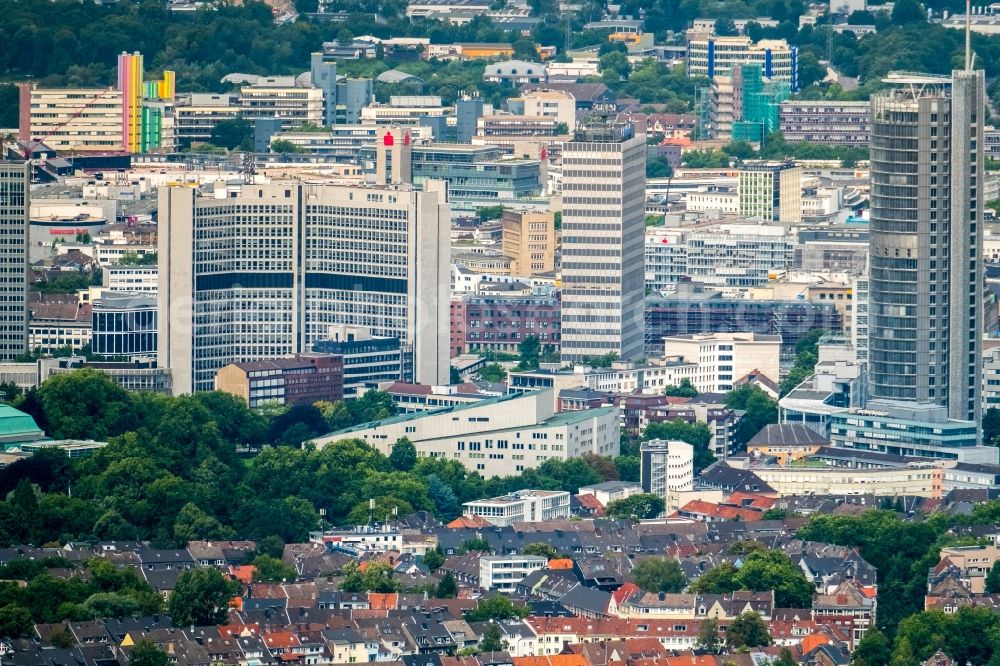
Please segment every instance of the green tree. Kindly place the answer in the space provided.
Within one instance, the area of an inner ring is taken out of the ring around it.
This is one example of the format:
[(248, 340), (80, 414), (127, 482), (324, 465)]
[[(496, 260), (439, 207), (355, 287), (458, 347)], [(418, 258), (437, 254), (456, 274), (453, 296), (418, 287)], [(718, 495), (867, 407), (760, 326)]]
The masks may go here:
[(527, 616), (529, 610), (526, 606), (516, 605), (506, 595), (497, 595), (479, 600), (476, 608), (466, 612), (465, 619), (470, 622), (485, 622), (490, 620), (521, 619)]
[(459, 549), (459, 554), (464, 554), (475, 551), (487, 553), (492, 553), (493, 549), (489, 542), (480, 537), (464, 540)]
[(739, 445), (744, 445), (767, 424), (777, 423), (778, 417), (777, 402), (761, 389), (751, 384), (745, 384), (726, 395), (725, 403), (730, 409), (741, 410), (745, 412), (737, 427), (735, 439)]
[(714, 33), (719, 36), (736, 36), (738, 33), (735, 23), (731, 18), (721, 18), (716, 19), (714, 26)]
[(605, 508), (605, 517), (613, 519), (629, 519), (638, 520), (654, 518), (660, 515), (665, 510), (665, 501), (657, 495), (648, 493), (640, 493), (618, 500), (611, 500)]
[(399, 583), (393, 579), (393, 570), (386, 564), (374, 561), (364, 563), (364, 568), (352, 562), (343, 569), (345, 574), (340, 586), (341, 590), (347, 592), (367, 592), (386, 593), (397, 592), (401, 589)]
[(864, 638), (860, 641), (851, 657), (851, 666), (884, 666), (891, 661), (891, 648), (887, 637), (876, 627), (872, 627), (865, 634)]
[(484, 381), (497, 383), (502, 382), (506, 379), (507, 374), (499, 364), (495, 363), (488, 363), (476, 373), (480, 380)]
[(257, 582), (270, 582), (274, 583), (293, 582), (297, 579), (297, 571), (292, 567), (285, 565), (281, 559), (267, 554), (262, 553), (256, 556), (251, 562), (254, 568), (253, 580)]
[(559, 552), (550, 544), (542, 542), (533, 542), (524, 547), (522, 551), (523, 555), (544, 557), (550, 560), (559, 558)]
[(254, 128), (246, 119), (240, 118), (230, 120), (224, 120), (217, 122), (211, 130), (210, 141), (213, 145), (228, 149), (245, 148), (252, 147)]
[(369, 500), (364, 500), (356, 504), (347, 515), (347, 522), (357, 525), (365, 525), (373, 521), (382, 522), (390, 520), (396, 515), (401, 516), (413, 513), (414, 509), (410, 503), (398, 497), (387, 495), (374, 498), (375, 506), (372, 510)]
[(670, 178), (673, 174), (673, 169), (666, 158), (653, 156), (647, 159), (646, 166), (646, 178)]
[(541, 349), (539, 338), (534, 335), (527, 335), (519, 345), (519, 351), (521, 358), (521, 365), (526, 369), (531, 369), (538, 368)]
[(447, 571), (437, 586), (435, 593), (435, 598), (456, 598), (458, 591), (457, 583), (451, 572)]
[(671, 558), (657, 557), (649, 557), (636, 564), (632, 571), (633, 580), (640, 588), (648, 592), (655, 593), (663, 592), (670, 593), (678, 593), (683, 591), (688, 582), (677, 561)]
[(982, 422), (983, 438), (984, 444), (992, 446), (1000, 446), (1000, 409), (991, 406), (983, 415)]
[(703, 621), (699, 632), (699, 636), (696, 645), (700, 649), (704, 650), (712, 654), (717, 654), (721, 647), (721, 641), (718, 628), (718, 621), (714, 618), (708, 618)]
[(503, 639), (503, 635), (499, 625), (494, 622), (489, 622), (484, 630), (479, 643), (479, 649), (483, 652), (496, 652), (508, 650), (508, 643)]
[(235, 535), (235, 531), (231, 528), (222, 524), (218, 519), (204, 511), (192, 502), (188, 502), (179, 512), (173, 526), (174, 536), (178, 543), (186, 544), (190, 541), (199, 540), (221, 540), (232, 539)]
[(694, 398), (700, 394), (688, 378), (683, 378), (679, 385), (667, 387), (664, 391), (664, 395), (672, 397), (685, 397)]
[(26, 637), (33, 631), (34, 623), (32, 616), (29, 610), (18, 605), (11, 604), (0, 607), (0, 636), (14, 638)]
[(196, 568), (184, 571), (178, 578), (168, 601), (168, 613), (176, 626), (197, 625), (216, 625), (225, 622), (229, 600), (238, 592), (238, 583), (228, 580), (215, 568)]
[(985, 586), (986, 592), (991, 594), (1000, 593), (1000, 566), (996, 562), (991, 568), (985, 580)]
[(458, 384), (462, 382), (462, 378), (460, 372), (453, 366), (449, 366), (449, 384)]
[(270, 147), (270, 152), (280, 154), (293, 154), (302, 152), (301, 148), (296, 144), (290, 141), (283, 139), (278, 139), (271, 142)]
[(393, 446), (389, 456), (389, 462), (396, 470), (407, 472), (413, 468), (417, 460), (417, 453), (415, 445), (406, 437), (401, 437)]
[(905, 636), (897, 640), (891, 656), (890, 666), (920, 666), (921, 662), (915, 657), (909, 641)]
[(123, 433), (128, 428), (132, 398), (123, 388), (105, 373), (88, 367), (52, 377), (43, 382), (38, 392), (42, 409), (42, 421), (37, 424), (53, 437), (61, 439), (88, 439), (105, 440)]
[(771, 644), (771, 640), (766, 623), (761, 618), (759, 614), (748, 611), (735, 618), (728, 628), (726, 634), (726, 645), (728, 649), (733, 650), (756, 647), (767, 646)]
[(787, 555), (780, 551), (770, 550), (757, 550), (746, 555), (738, 569), (726, 561), (710, 569), (691, 584), (692, 592), (722, 594), (740, 590), (762, 591), (774, 589), (776, 605), (780, 607), (805, 608), (810, 607), (814, 589), (800, 569), (793, 564)]
[(157, 647), (151, 641), (145, 640), (139, 640), (134, 645), (129, 655), (129, 664), (132, 666), (168, 666), (169, 662), (168, 655)]
[(444, 564), (445, 559), (440, 547), (436, 547), (427, 551), (423, 557), (422, 562), (433, 572), (440, 568)]
[(915, 0), (898, 0), (894, 3), (891, 18), (893, 24), (899, 26), (916, 23), (926, 22), (927, 15), (920, 3)]
[(702, 422), (689, 423), (679, 418), (668, 422), (653, 422), (648, 424), (643, 433), (643, 440), (657, 439), (678, 440), (691, 444), (694, 449), (694, 471), (697, 475), (701, 470), (715, 462), (715, 457), (709, 449), (709, 445), (712, 439), (712, 432), (706, 423)]

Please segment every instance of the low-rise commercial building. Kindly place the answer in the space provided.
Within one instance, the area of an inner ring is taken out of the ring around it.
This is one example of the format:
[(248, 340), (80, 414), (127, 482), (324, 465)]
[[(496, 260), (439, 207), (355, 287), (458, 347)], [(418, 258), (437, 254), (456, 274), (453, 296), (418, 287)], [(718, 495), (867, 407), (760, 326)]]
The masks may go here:
[(535, 490), (523, 490), (509, 495), (463, 503), (463, 513), (467, 516), (478, 516), (499, 527), (510, 527), (517, 523), (534, 523), (568, 519), (570, 515), (570, 493), (563, 491)]
[(948, 419), (946, 408), (930, 403), (919, 403), (879, 399), (868, 401), (865, 408), (858, 408), (837, 412), (829, 415), (831, 445), (842, 448), (872, 451), (902, 456), (956, 460), (960, 462), (997, 464), (1000, 460), (997, 447), (979, 445), (977, 424), (971, 421)]
[(414, 444), (419, 457), (445, 458), (457, 461), (487, 477), (512, 475), (537, 467), (549, 459), (565, 460), (587, 454), (614, 456), (619, 452), (618, 409), (611, 407), (554, 414), (554, 398), (548, 391), (506, 396), (437, 410), (403, 415), (342, 430), (315, 439), (318, 447), (343, 439), (360, 439), (387, 455), (397, 440), (406, 437)]

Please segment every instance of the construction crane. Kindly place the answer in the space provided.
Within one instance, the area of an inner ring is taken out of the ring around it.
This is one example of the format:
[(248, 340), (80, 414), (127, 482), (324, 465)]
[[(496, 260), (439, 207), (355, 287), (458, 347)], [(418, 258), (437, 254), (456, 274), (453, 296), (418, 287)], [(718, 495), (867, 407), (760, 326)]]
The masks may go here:
[(61, 130), (78, 118), (88, 109), (98, 102), (103, 100), (111, 93), (117, 92), (115, 88), (111, 87), (101, 94), (90, 100), (74, 112), (64, 121), (58, 125), (41, 138), (31, 139), (26, 140), (23, 148), (21, 151), (23, 159), (30, 161), (33, 150)]

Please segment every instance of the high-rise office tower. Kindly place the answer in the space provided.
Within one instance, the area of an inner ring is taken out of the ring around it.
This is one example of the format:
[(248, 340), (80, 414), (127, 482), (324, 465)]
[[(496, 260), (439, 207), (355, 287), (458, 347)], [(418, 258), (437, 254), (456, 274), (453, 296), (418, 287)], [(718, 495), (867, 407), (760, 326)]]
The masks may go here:
[(449, 325), (450, 215), (444, 181), (429, 181), (421, 191), (408, 186), (349, 186), (293, 182), (233, 187), (217, 190), (214, 197), (202, 197), (187, 185), (160, 188), (158, 361), (172, 371), (175, 394), (213, 389), (215, 371), (230, 363), (278, 357), (312, 350), (313, 342), (330, 338), (330, 330), (344, 325), (367, 329), (372, 336), (400, 338), (412, 355), (412, 380), (428, 384), (447, 384), (449, 375), (448, 335)]
[(565, 144), (563, 149), (561, 354), (563, 362), (578, 362), (589, 356), (599, 356), (614, 353), (624, 360), (643, 356), (645, 176), (646, 151), (644, 135), (635, 136), (631, 126), (594, 123), (577, 131), (574, 140)]
[(978, 420), (980, 409), (981, 334), (983, 317), (981, 241), (984, 181), (983, 119), (985, 105), (983, 72), (955, 71), (951, 77), (906, 74), (890, 75), (891, 91), (871, 97), (871, 217), (869, 298), (869, 389), (871, 397), (932, 402), (947, 407), (949, 418)]
[(30, 163), (17, 161), (0, 161), (0, 246), (0, 360), (9, 361), (27, 351), (27, 311), (26, 306), (27, 284), (27, 258), (29, 219), (29, 207)]

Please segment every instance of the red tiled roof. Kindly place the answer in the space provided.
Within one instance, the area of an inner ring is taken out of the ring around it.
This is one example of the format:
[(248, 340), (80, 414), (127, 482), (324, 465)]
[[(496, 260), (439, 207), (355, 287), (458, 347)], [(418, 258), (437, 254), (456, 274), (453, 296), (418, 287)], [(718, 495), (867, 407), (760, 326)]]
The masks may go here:
[(760, 510), (715, 504), (700, 500), (693, 500), (679, 509), (678, 513), (682, 515), (687, 514), (691, 514), (699, 516), (708, 516), (725, 520), (739, 519), (746, 521), (754, 521), (761, 520), (763, 514)]
[(458, 528), (470, 528), (489, 527), (493, 525), (490, 522), (477, 515), (471, 516), (461, 516), (448, 523), (446, 527), (453, 529)]

